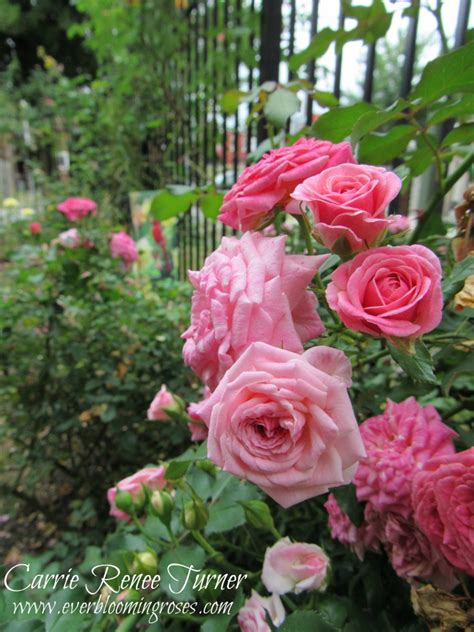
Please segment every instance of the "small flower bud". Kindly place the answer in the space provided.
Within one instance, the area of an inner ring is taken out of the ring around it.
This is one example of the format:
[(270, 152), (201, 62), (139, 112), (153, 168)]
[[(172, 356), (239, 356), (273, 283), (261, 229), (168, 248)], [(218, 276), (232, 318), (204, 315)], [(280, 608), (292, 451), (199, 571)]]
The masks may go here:
[(165, 490), (155, 490), (152, 494), (150, 500), (151, 513), (159, 518), (165, 525), (169, 525), (174, 504), (171, 494)]
[(211, 474), (215, 474), (218, 470), (218, 467), (211, 461), (207, 459), (203, 459), (201, 460), (197, 460), (195, 463), (196, 467), (207, 473)]
[(134, 559), (132, 566), (132, 571), (137, 574), (155, 575), (157, 570), (158, 564), (157, 557), (155, 553), (149, 550), (141, 552), (135, 554)]
[(244, 510), (247, 522), (256, 529), (261, 529), (270, 531), (274, 531), (275, 528), (273, 519), (269, 507), (265, 502), (258, 500), (250, 500), (246, 501), (241, 501), (240, 503)]
[(183, 523), (185, 527), (190, 530), (201, 530), (206, 526), (209, 516), (207, 508), (203, 501), (197, 498), (193, 498), (193, 499), (185, 503), (183, 513)]
[(118, 509), (128, 514), (131, 514), (133, 509), (133, 500), (132, 495), (128, 492), (119, 490), (115, 497), (115, 504)]

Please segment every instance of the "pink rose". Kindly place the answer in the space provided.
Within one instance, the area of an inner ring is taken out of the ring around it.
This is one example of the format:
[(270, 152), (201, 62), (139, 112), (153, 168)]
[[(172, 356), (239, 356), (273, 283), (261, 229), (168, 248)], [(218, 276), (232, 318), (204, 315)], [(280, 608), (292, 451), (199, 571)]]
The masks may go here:
[(82, 238), (79, 232), (75, 227), (66, 231), (61, 232), (58, 236), (58, 240), (59, 244), (65, 248), (70, 249), (75, 249), (81, 246)]
[(412, 514), (411, 487), (414, 475), (431, 459), (436, 456), (454, 453), (453, 437), (457, 434), (442, 422), (439, 415), (433, 406), (421, 407), (413, 396), (398, 404), (389, 400), (384, 413), (366, 420), (360, 426), (360, 432), (368, 455), (360, 461), (354, 480), (358, 500), (370, 502), (377, 511), (397, 513), (407, 518)]
[(187, 412), (192, 421), (188, 422), (188, 428), (191, 432), (191, 441), (202, 441), (208, 438), (208, 429), (201, 416), (200, 411), (201, 406), (202, 406), (211, 393), (209, 388), (205, 386), (203, 400), (199, 402), (188, 404)]
[(219, 218), (222, 222), (236, 229), (249, 230), (255, 229), (277, 206), (292, 213), (299, 213), (299, 206), (290, 197), (296, 186), (307, 178), (335, 165), (354, 162), (350, 143), (346, 142), (335, 144), (328, 141), (301, 138), (294, 145), (273, 150), (263, 156), (261, 160), (245, 169), (229, 192), (225, 195)]
[(29, 230), (32, 236), (33, 235), (37, 235), (41, 233), (42, 228), (40, 223), (38, 222), (33, 222), (29, 224)]
[(370, 503), (366, 504), (364, 510), (364, 522), (360, 527), (356, 527), (347, 514), (342, 510), (333, 494), (330, 494), (324, 506), (328, 513), (328, 524), (332, 538), (351, 549), (357, 556), (360, 560), (364, 559), (366, 551), (379, 551), (380, 525), (379, 515), (374, 510)]
[(420, 473), (415, 477), (413, 485), (413, 504), (415, 508), (415, 519), (418, 526), (441, 551), (445, 557), (452, 565), (474, 577), (474, 447), (462, 452), (438, 457), (430, 461)]
[[(230, 473), (253, 482), (285, 508), (309, 498), (326, 492), (331, 487), (346, 484), (351, 481), (359, 460), (365, 453), (347, 390), (348, 359), (342, 352), (324, 347), (314, 347), (301, 355), (260, 342), (252, 344), (226, 373), (213, 393), (200, 409), (201, 416), (209, 426), (208, 455), (210, 459)], [(336, 360), (328, 370), (323, 359), (332, 354)]]
[(441, 268), (438, 258), (431, 250), (420, 245), (383, 247), (360, 254), (350, 261), (338, 267), (332, 275), (332, 280), (326, 291), (329, 306), (336, 311), (343, 322), (348, 328), (375, 336), (383, 336), (389, 338), (415, 338), (438, 327), (442, 316)]
[(400, 516), (388, 513), (384, 519), (383, 542), (391, 563), (396, 573), (409, 582), (414, 582), (418, 580), (431, 581), (436, 587), (450, 591), (457, 583), (452, 569), (439, 552), (419, 529), (410, 521), (405, 520)]
[(133, 475), (122, 480), (114, 487), (109, 489), (107, 493), (107, 498), (110, 505), (110, 515), (120, 520), (129, 521), (129, 516), (115, 506), (115, 501), (117, 490), (127, 492), (131, 494), (133, 500), (137, 500), (143, 492), (142, 486), (145, 486), (151, 490), (160, 490), (164, 488), (167, 482), (164, 477), (165, 475), (165, 469), (164, 466), (154, 467), (145, 468), (137, 472)]
[(271, 547), (266, 549), (262, 572), (262, 582), (269, 592), (281, 595), (290, 592), (298, 594), (304, 591), (324, 590), (327, 583), (327, 576), (329, 565), (329, 559), (323, 550), (316, 544), (293, 542), (288, 538), (282, 538)]
[(150, 420), (157, 420), (161, 421), (168, 420), (169, 416), (164, 409), (175, 407), (175, 401), (172, 394), (167, 389), (166, 385), (162, 385), (160, 389), (156, 394), (147, 411), (147, 418)]
[(320, 335), (325, 329), (316, 311), (315, 294), (305, 289), (327, 256), (285, 255), (286, 236), (266, 238), (259, 233), (246, 233), (240, 240), (235, 237), (223, 238), (220, 247), (207, 258), (202, 269), (197, 272), (189, 272), (189, 278), (194, 288), (191, 325), (182, 336), (186, 341), (183, 351), (184, 360), (212, 391), (226, 371), (252, 342), (261, 341), (296, 352), (303, 352), (302, 343)]
[(392, 222), (399, 220), (398, 216), (386, 217), (386, 210), (389, 204), (397, 195), (401, 186), (400, 178), (394, 173), (379, 167), (347, 163), (335, 166), (307, 179), (297, 186), (292, 196), (296, 200), (306, 203), (314, 215), (316, 236), (324, 245), (338, 254), (345, 255), (367, 249), (375, 245), (381, 238)]
[(110, 243), (110, 250), (112, 258), (121, 258), (127, 268), (136, 261), (138, 257), (138, 253), (136, 245), (133, 239), (125, 232), (121, 231), (112, 235)]
[(273, 595), (269, 598), (265, 598), (259, 595), (256, 591), (252, 590), (251, 597), (247, 599), (242, 608), (240, 609), (237, 620), (242, 632), (271, 632), (271, 628), (267, 622), (267, 612), (274, 627), (279, 627), (283, 622), (285, 618), (285, 613), (283, 605), (278, 595)]
[(89, 213), (96, 214), (97, 209), (97, 205), (92, 199), (77, 197), (71, 197), (57, 205), (58, 210), (66, 216), (69, 221), (75, 221), (86, 217)]

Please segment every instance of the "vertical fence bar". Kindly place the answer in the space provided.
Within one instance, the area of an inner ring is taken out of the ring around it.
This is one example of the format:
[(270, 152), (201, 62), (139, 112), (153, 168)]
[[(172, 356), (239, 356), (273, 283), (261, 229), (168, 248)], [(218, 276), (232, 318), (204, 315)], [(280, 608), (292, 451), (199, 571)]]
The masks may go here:
[[(218, 4), (219, 0), (214, 0), (212, 19), (213, 32), (212, 45), (212, 65), (211, 69), (212, 75), (212, 87), (213, 91), (212, 100), (212, 152), (211, 171), (213, 184), (216, 185), (217, 169), (217, 153), (216, 148), (218, 135), (217, 120), (218, 77), (217, 70), (217, 31), (219, 14), (218, 11), (219, 7)], [(217, 245), (217, 224), (213, 222), (211, 233), (211, 239), (212, 249), (215, 250)]]
[(363, 95), (363, 100), (369, 103), (372, 101), (373, 88), (375, 67), (376, 59), (376, 41), (368, 46), (366, 65), (366, 70), (364, 82)]
[[(194, 181), (198, 187), (201, 183), (201, 179), (200, 175), (202, 146), (201, 139), (200, 102), (201, 77), (200, 74), (200, 57), (199, 42), (200, 38), (199, 9), (200, 3), (196, 2), (194, 13), (194, 67), (195, 71), (194, 92), (195, 99), (194, 104), (194, 124), (195, 128), (194, 139)], [(194, 235), (195, 247), (195, 269), (199, 269), (201, 260), (200, 215), (197, 203), (191, 211), (192, 213), (194, 209), (195, 223), (195, 231)]]
[(466, 39), (466, 35), (470, 11), (471, 5), (471, 0), (460, 0), (459, 4), (457, 21), (455, 35), (454, 47), (457, 48), (465, 44)]
[(403, 99), (407, 97), (411, 89), (415, 61), (417, 32), (419, 11), (416, 11), (415, 14), (409, 17), (409, 21), (406, 39), (405, 58), (402, 73), (402, 80), (400, 90), (400, 95)]
[[(334, 77), (334, 86), (333, 91), (336, 98), (340, 99), (341, 93), (341, 88), (342, 60), (342, 51), (338, 53), (336, 52), (335, 72)], [(340, 30), (344, 28), (344, 22), (345, 20), (344, 15), (343, 4), (344, 3), (340, 2), (340, 9), (338, 23), (338, 29)]]
[[(310, 30), (310, 41), (312, 41), (317, 32), (318, 26), (319, 4), (319, 0), (313, 0), (312, 7)], [(306, 121), (307, 125), (311, 125), (312, 121), (313, 105), (313, 98), (309, 95), (307, 96), (306, 111)], [(315, 83), (316, 64), (314, 59), (311, 59), (307, 66), (307, 75), (308, 79), (311, 83)]]
[[(247, 128), (246, 149), (248, 155), (251, 151), (252, 147), (252, 139), (253, 125), (250, 123)], [(253, 72), (253, 67), (249, 68), (248, 86), (248, 90), (251, 91), (253, 87), (253, 79), (254, 81)], [(253, 50), (255, 43), (255, 34), (252, 29), (249, 35), (249, 44), (251, 49)], [(255, 0), (251, 0), (250, 9), (251, 15), (253, 19), (255, 11)], [(248, 113), (250, 117), (252, 109), (252, 104), (250, 102), (248, 108)]]
[[(294, 54), (295, 42), (295, 34), (296, 12), (296, 0), (290, 0), (290, 12), (289, 35), (289, 46), (288, 51), (290, 58)], [(291, 69), (289, 72), (289, 79), (291, 80), (294, 78), (295, 74)]]
[[(262, 4), (261, 21), (260, 60), (260, 83), (267, 81), (279, 81), (280, 47), (282, 24), (282, 0), (263, 0)], [(268, 137), (266, 122), (262, 118), (259, 122), (257, 132), (257, 139), (259, 143)]]
[[(222, 84), (223, 92), (225, 92), (228, 86), (228, 64), (229, 50), (228, 41), (226, 36), (229, 19), (229, 0), (224, 0), (223, 13), (223, 27), (221, 31), (224, 37), (224, 59), (226, 64)], [(227, 131), (228, 133), (227, 124), (227, 115), (223, 112), (223, 131), (222, 154), (223, 158), (222, 160), (223, 164), (222, 185), (224, 189), (227, 187)], [(227, 228), (225, 224), (222, 224), (222, 236), (225, 236), (227, 232)]]

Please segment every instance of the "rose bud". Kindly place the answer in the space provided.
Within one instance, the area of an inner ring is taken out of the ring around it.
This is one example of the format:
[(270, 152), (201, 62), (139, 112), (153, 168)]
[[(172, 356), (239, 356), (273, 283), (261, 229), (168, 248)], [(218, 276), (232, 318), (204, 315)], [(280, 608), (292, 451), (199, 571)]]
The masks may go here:
[(152, 493), (150, 501), (151, 513), (159, 518), (165, 525), (169, 525), (171, 520), (171, 516), (174, 504), (173, 499), (170, 493), (164, 490), (162, 491), (157, 490)]
[(202, 530), (207, 524), (209, 516), (207, 508), (203, 501), (197, 498), (196, 497), (184, 504), (183, 519), (183, 525), (190, 530)]

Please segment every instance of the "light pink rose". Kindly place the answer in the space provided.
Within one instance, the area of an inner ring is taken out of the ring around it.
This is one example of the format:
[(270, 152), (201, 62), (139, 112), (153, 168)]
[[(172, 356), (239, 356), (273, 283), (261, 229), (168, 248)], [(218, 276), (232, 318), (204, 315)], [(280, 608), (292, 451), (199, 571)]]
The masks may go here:
[(325, 329), (316, 311), (316, 299), (314, 294), (306, 289), (309, 283), (327, 256), (285, 255), (286, 236), (267, 238), (258, 233), (246, 233), (240, 240), (235, 237), (223, 238), (220, 247), (207, 258), (202, 269), (196, 272), (189, 271), (189, 278), (194, 288), (192, 307), (191, 325), (182, 336), (186, 341), (183, 351), (184, 360), (212, 391), (226, 371), (253, 341), (262, 341), (295, 352), (303, 352), (302, 343), (320, 335)]
[(252, 590), (251, 597), (247, 599), (243, 606), (240, 610), (237, 619), (242, 632), (271, 632), (271, 628), (267, 622), (267, 612), (271, 621), (275, 627), (279, 627), (283, 622), (285, 618), (285, 613), (283, 605), (278, 595), (273, 595), (267, 599), (261, 596), (254, 590)]
[(474, 577), (474, 447), (462, 452), (436, 458), (427, 463), (424, 469), (415, 477), (413, 487), (413, 504), (415, 508), (415, 520), (420, 529), (424, 532), (431, 542), (439, 548), (445, 557), (452, 565)]
[[(208, 455), (211, 460), (228, 472), (255, 483), (282, 506), (287, 507), (351, 481), (359, 460), (365, 453), (347, 390), (348, 359), (342, 352), (322, 347), (314, 347), (301, 355), (259, 342), (252, 344), (226, 373), (213, 393), (200, 409), (201, 416), (209, 426)], [(320, 361), (332, 353), (337, 358), (339, 366), (331, 362), (330, 373), (326, 372), (326, 362)]]
[(366, 420), (359, 426), (367, 454), (360, 462), (354, 481), (357, 497), (361, 501), (369, 501), (377, 511), (397, 513), (407, 518), (413, 513), (411, 498), (411, 486), (414, 475), (431, 459), (436, 456), (454, 453), (453, 439), (457, 434), (443, 423), (435, 408), (431, 406), (421, 407), (413, 396), (398, 404), (389, 400), (384, 413)]
[(164, 477), (165, 475), (165, 469), (163, 465), (158, 467), (153, 467), (145, 468), (137, 472), (133, 475), (122, 480), (114, 487), (109, 489), (107, 493), (107, 498), (110, 505), (110, 515), (120, 520), (128, 521), (130, 518), (127, 514), (116, 507), (115, 501), (117, 490), (127, 492), (131, 494), (133, 500), (136, 500), (142, 492), (142, 486), (145, 486), (151, 490), (161, 490), (166, 486), (167, 482)]
[(361, 560), (363, 560), (367, 551), (379, 551), (380, 525), (380, 519), (378, 514), (373, 508), (370, 503), (366, 504), (364, 510), (364, 521), (360, 527), (356, 527), (347, 514), (342, 510), (333, 494), (330, 494), (324, 506), (328, 513), (328, 524), (332, 538), (351, 549), (357, 556)]
[(75, 221), (86, 217), (89, 213), (96, 214), (97, 208), (97, 204), (92, 200), (88, 198), (76, 197), (71, 197), (57, 205), (58, 210), (64, 214), (69, 221)]
[(328, 286), (326, 293), (329, 306), (336, 311), (343, 322), (348, 328), (375, 336), (383, 336), (390, 339), (405, 338), (413, 339), (436, 328), (440, 322), (442, 316), (441, 267), (438, 259), (432, 251), (420, 245), (383, 247), (359, 254), (352, 260), (338, 267), (332, 275), (332, 281)]
[(164, 409), (174, 407), (175, 403), (173, 396), (167, 389), (166, 385), (162, 385), (160, 389), (156, 394), (147, 411), (147, 418), (150, 420), (157, 420), (161, 421), (168, 420), (169, 416)]
[(304, 591), (321, 590), (326, 589), (329, 564), (329, 559), (321, 547), (315, 544), (296, 542), (292, 543), (289, 538), (282, 538), (271, 547), (266, 549), (262, 572), (262, 582), (269, 592), (281, 595), (290, 592), (298, 594)]
[(299, 205), (289, 197), (297, 185), (307, 178), (335, 165), (354, 162), (351, 146), (348, 142), (334, 144), (328, 141), (301, 138), (294, 145), (273, 150), (263, 156), (261, 160), (245, 169), (229, 192), (225, 195), (219, 218), (224, 224), (243, 231), (255, 229), (277, 206), (293, 213), (299, 213)]
[(112, 234), (110, 245), (111, 256), (115, 258), (120, 258), (128, 268), (138, 257), (138, 253), (136, 245), (133, 239), (125, 232), (123, 231)]
[(79, 232), (75, 227), (66, 231), (61, 232), (58, 236), (57, 240), (62, 247), (69, 249), (75, 249), (81, 246), (82, 238)]
[(201, 416), (200, 409), (206, 399), (210, 396), (211, 392), (209, 388), (205, 386), (204, 391), (203, 399), (199, 402), (188, 404), (187, 412), (192, 421), (188, 422), (188, 428), (191, 432), (191, 441), (202, 441), (208, 438), (208, 429)]
[(397, 575), (411, 583), (421, 580), (429, 581), (439, 588), (450, 591), (457, 583), (452, 567), (448, 564), (439, 551), (417, 527), (410, 520), (406, 520), (400, 516), (389, 513), (384, 518), (383, 543), (391, 563)]
[(397, 195), (401, 186), (401, 180), (397, 175), (382, 168), (348, 163), (335, 166), (307, 179), (297, 186), (292, 196), (297, 201), (307, 203), (314, 216), (316, 237), (327, 247), (338, 254), (345, 255), (362, 251), (376, 245), (392, 222), (397, 222), (398, 216), (387, 217), (386, 210), (389, 204)]

